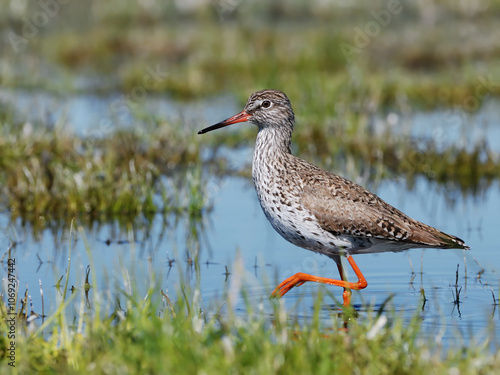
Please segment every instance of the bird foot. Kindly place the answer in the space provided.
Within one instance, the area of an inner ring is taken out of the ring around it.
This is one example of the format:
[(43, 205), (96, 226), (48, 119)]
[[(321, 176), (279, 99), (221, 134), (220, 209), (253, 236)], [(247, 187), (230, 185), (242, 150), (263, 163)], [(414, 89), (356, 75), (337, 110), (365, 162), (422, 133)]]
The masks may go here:
[(347, 256), (348, 261), (358, 277), (358, 282), (350, 282), (343, 280), (339, 280), (315, 276), (299, 272), (281, 282), (272, 293), (270, 297), (278, 298), (283, 296), (294, 287), (300, 286), (306, 282), (310, 281), (339, 286), (344, 288), (343, 297), (343, 306), (350, 306), (351, 302), (351, 289), (359, 290), (360, 289), (364, 289), (367, 285), (366, 280), (351, 256)]
[(314, 277), (314, 276), (302, 273), (296, 273), (296, 274), (286, 279), (277, 286), (270, 296), (273, 298), (279, 298), (286, 294), (290, 290), (294, 287), (303, 285), (307, 281), (313, 281), (306, 277)]

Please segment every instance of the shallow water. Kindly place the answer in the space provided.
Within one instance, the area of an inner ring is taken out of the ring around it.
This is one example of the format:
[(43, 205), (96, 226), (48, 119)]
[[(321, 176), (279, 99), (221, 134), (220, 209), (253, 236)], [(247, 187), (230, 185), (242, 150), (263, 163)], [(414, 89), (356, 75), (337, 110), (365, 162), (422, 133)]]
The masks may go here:
[[(174, 295), (181, 278), (193, 285), (199, 282), (202, 299), (208, 306), (220, 299), (226, 290), (232, 297), (232, 306), (244, 315), (245, 305), (240, 295), (231, 291), (243, 285), (251, 301), (271, 309), (267, 302), (269, 294), (277, 283), (296, 272), (305, 272), (317, 275), (337, 277), (336, 267), (330, 259), (298, 248), (284, 240), (274, 232), (262, 213), (250, 180), (230, 177), (219, 181), (211, 181), (210, 193), (214, 203), (213, 211), (206, 217), (205, 228), (199, 228), (199, 240), (189, 235), (192, 223), (182, 217), (176, 225), (173, 216), (166, 226), (159, 214), (154, 220), (149, 232), (139, 227), (129, 230), (109, 225), (84, 230), (88, 245), (89, 253), (79, 233), (76, 242), (69, 240), (68, 223), (66, 229), (55, 233), (46, 229), (39, 238), (34, 238), (29, 229), (18, 224), (9, 224), (8, 214), (1, 215), (1, 227), (7, 229), (0, 241), (2, 248), (6, 249), (13, 232), (19, 242), (13, 250), (21, 293), (27, 286), (37, 313), (41, 312), (41, 302), (38, 289), (39, 279), (44, 287), (45, 313), (55, 310), (58, 292), (54, 286), (65, 271), (71, 254), (71, 267), (69, 285), (81, 290), (86, 266), (94, 262), (99, 288), (105, 299), (112, 303), (115, 291), (135, 289), (144, 296), (154, 274), (162, 289)], [(468, 252), (457, 250), (413, 250), (406, 252), (361, 255), (354, 257), (370, 285), (364, 290), (353, 294), (353, 303), (360, 312), (377, 309), (391, 296), (390, 307), (409, 320), (417, 310), (423, 310), (424, 326), (431, 330), (446, 327), (446, 337), (454, 338), (454, 329), (464, 331), (464, 335), (491, 330), (490, 317), (497, 321), (500, 315), (493, 303), (492, 290), (498, 299), (500, 256), (493, 234), (498, 223), (500, 195), (497, 183), (480, 198), (465, 198), (453, 205), (447, 204), (445, 194), (420, 180), (413, 191), (405, 191), (403, 182), (389, 181), (380, 187), (377, 194), (414, 217), (465, 239), (472, 249)], [(283, 300), (289, 311), (299, 311), (303, 319), (311, 317), (315, 298), (320, 289), (333, 295), (325, 298), (322, 313), (325, 319), (337, 312), (342, 290), (336, 287), (307, 283), (287, 293)], [(199, 251), (199, 271), (187, 260), (190, 250), (192, 255)], [(460, 304), (454, 303), (457, 266)], [(91, 288), (89, 310), (92, 310), (93, 292)], [(421, 295), (422, 288), (427, 299), (424, 307)], [(479, 277), (480, 265), (486, 269)], [(354, 273), (347, 267), (351, 279)], [(231, 275), (226, 275), (226, 265)], [(74, 310), (80, 306), (75, 302)]]
[[(76, 228), (70, 236), (70, 221), (38, 234), (20, 221), (12, 222), (8, 210), (0, 214), (0, 246), (5, 252), (14, 241), (11, 257), (15, 258), (21, 294), (27, 287), (33, 301), (33, 310), (41, 314), (40, 280), (44, 291), (45, 315), (53, 313), (61, 294), (54, 285), (66, 272), (70, 256), (69, 287), (74, 286), (81, 292), (87, 266), (93, 263), (97, 285), (90, 290), (88, 304), (84, 304), (83, 312), (93, 313), (96, 293), (112, 307), (116, 305), (115, 294), (120, 290), (135, 290), (143, 297), (153, 281), (173, 297), (181, 281), (200, 286), (202, 305), (207, 311), (215, 313), (227, 291), (231, 307), (239, 314), (246, 314), (246, 305), (238, 291), (242, 285), (251, 304), (272, 311), (268, 298), (269, 294), (280, 281), (296, 272), (304, 272), (327, 277), (338, 277), (335, 264), (328, 258), (296, 247), (283, 239), (274, 231), (261, 212), (251, 180), (239, 177), (215, 178), (205, 171), (207, 182), (206, 192), (214, 208), (199, 221), (193, 221), (182, 215), (165, 217), (157, 214), (150, 225), (140, 221), (126, 228), (114, 223), (85, 227), (80, 233)], [(499, 298), (500, 252), (495, 238), (500, 218), (500, 189), (496, 181), (478, 196), (465, 196), (419, 178), (410, 191), (402, 180), (385, 180), (375, 189), (377, 194), (412, 217), (464, 239), (472, 250), (411, 250), (407, 252), (360, 255), (354, 258), (368, 281), (368, 288), (353, 294), (353, 302), (361, 317), (379, 308), (390, 298), (386, 311), (394, 310), (409, 321), (417, 311), (422, 311), (425, 332), (446, 343), (457, 339), (457, 332), (465, 338), (485, 336), (492, 333), (500, 338), (499, 326), (500, 312), (492, 297)], [(321, 314), (325, 321), (338, 312), (342, 294), (341, 288), (308, 283), (291, 291), (281, 300), (296, 319), (311, 319), (315, 299), (319, 291), (325, 293)], [(198, 103), (193, 107), (171, 104), (181, 120), (184, 113), (195, 113), (190, 125), (197, 126), (198, 121), (209, 124), (231, 114), (236, 105), (222, 98), (214, 108), (214, 102)], [(66, 113), (68, 123), (77, 125), (75, 131), (89, 130), (95, 117), (83, 118), (87, 110), (72, 112), (70, 104)], [(241, 149), (237, 151), (225, 150), (234, 165), (249, 164), (252, 149)], [(500, 149), (498, 139), (499, 123), (492, 120), (486, 130), (493, 149)], [(68, 310), (69, 317), (77, 315), (85, 296), (80, 293)], [(420, 122), (438, 115), (420, 114), (415, 121)], [(9, 254), (5, 253), (2, 258), (4, 270)], [(352, 270), (346, 265), (350, 280), (354, 277)], [(425, 129), (413, 135), (425, 137)], [(90, 107), (96, 98), (87, 98)], [(425, 305), (420, 291), (425, 291)], [(459, 304), (454, 295), (459, 291)]]
[[(241, 109), (233, 96), (225, 95), (195, 102), (180, 102), (158, 96), (149, 97), (143, 101), (135, 102), (128, 100), (124, 95), (117, 93), (105, 96), (99, 96), (88, 94), (73, 94), (65, 97), (31, 90), (0, 88), (0, 103), (12, 110), (17, 121), (28, 121), (55, 124), (61, 122), (75, 130), (79, 135), (105, 135), (113, 130), (127, 128), (139, 129), (144, 118), (156, 118), (198, 130), (236, 113)], [(373, 123), (374, 132), (383, 134), (388, 129), (392, 132), (398, 132), (423, 141), (432, 139), (439, 149), (453, 145), (464, 146), (471, 149), (478, 143), (485, 143), (490, 150), (500, 153), (500, 107), (497, 100), (489, 100), (479, 111), (470, 113), (456, 109), (450, 109), (411, 113), (405, 117), (391, 112), (385, 116), (375, 116)]]
[(103, 136), (114, 130), (127, 128), (140, 129), (143, 119), (160, 119), (184, 126), (201, 127), (208, 121), (216, 121), (223, 108), (228, 113), (237, 109), (237, 104), (233, 97), (225, 95), (195, 102), (178, 102), (165, 97), (154, 96), (140, 101), (132, 101), (122, 94), (116, 93), (104, 96), (98, 96), (90, 94), (76, 94), (63, 97), (55, 94), (30, 90), (0, 88), (0, 103), (13, 112), (15, 121), (27, 121), (53, 125), (62, 122), (65, 127), (69, 127), (81, 136)]

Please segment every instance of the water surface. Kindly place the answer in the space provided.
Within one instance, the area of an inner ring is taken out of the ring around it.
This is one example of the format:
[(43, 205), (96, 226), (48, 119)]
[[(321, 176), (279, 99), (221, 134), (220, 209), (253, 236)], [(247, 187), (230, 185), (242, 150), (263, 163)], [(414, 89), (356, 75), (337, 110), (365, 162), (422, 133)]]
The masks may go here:
[[(272, 228), (261, 211), (251, 179), (233, 176), (215, 177), (204, 169), (204, 177), (207, 181), (205, 193), (214, 207), (199, 221), (190, 219), (187, 215), (155, 216), (150, 223), (140, 218), (133, 224), (126, 226), (114, 223), (83, 225), (84, 221), (76, 217), (72, 235), (70, 218), (37, 234), (30, 225), (19, 220), (12, 222), (8, 210), (0, 213), (0, 245), (5, 251), (14, 243), (11, 255), (15, 259), (21, 294), (27, 287), (32, 299), (34, 312), (41, 313), (40, 280), (44, 289), (45, 314), (50, 315), (57, 306), (61, 293), (55, 286), (61, 276), (65, 275), (70, 257), (69, 286), (74, 286), (80, 294), (68, 310), (68, 316), (77, 316), (83, 300), (85, 313), (93, 313), (96, 294), (113, 309), (119, 291), (135, 291), (144, 296), (151, 285), (158, 286), (175, 299), (181, 281), (200, 288), (202, 304), (208, 313), (216, 313), (227, 293), (231, 299), (231, 307), (239, 314), (246, 315), (245, 304), (238, 291), (243, 286), (250, 301), (271, 314), (269, 294), (280, 281), (299, 271), (327, 277), (338, 277), (335, 263), (328, 258), (299, 248), (282, 239)], [(462, 238), (472, 248), (469, 252), (458, 250), (411, 250), (407, 252), (360, 255), (354, 258), (368, 281), (368, 288), (353, 294), (353, 302), (361, 316), (379, 308), (390, 298), (387, 311), (394, 310), (408, 320), (421, 310), (425, 331), (440, 340), (453, 341), (458, 335), (484, 337), (493, 330), (497, 338), (500, 314), (492, 296), (499, 298), (500, 251), (494, 238), (500, 219), (500, 191), (497, 181), (473, 197), (453, 191), (419, 177), (410, 190), (404, 180), (392, 179), (384, 180), (374, 191), (385, 200), (414, 218)], [(236, 102), (223, 98), (187, 105), (159, 99), (149, 104), (151, 109), (196, 129), (224, 118), (237, 110)], [(59, 107), (69, 124), (83, 135), (95, 128), (101, 118), (110, 117), (109, 106), (115, 97), (104, 99), (84, 96), (63, 99), (47, 97), (39, 102), (51, 102), (48, 108)], [(286, 308), (301, 319), (310, 319), (318, 292), (326, 294), (320, 314), (325, 321), (338, 312), (343, 289), (314, 283), (307, 283), (290, 291), (282, 300)], [(480, 131), (469, 130), (471, 136), (487, 140), (493, 150), (500, 150), (498, 136), (500, 125), (490, 111), (476, 115), (489, 124)], [(414, 120), (417, 126), (411, 135), (422, 138), (433, 136), (436, 122), (444, 113), (416, 113)], [(250, 163), (252, 150), (223, 150), (237, 169)], [(13, 98), (19, 99), (16, 105), (34, 107), (27, 93), (1, 91), (0, 96), (6, 103)], [(93, 264), (97, 285), (90, 289), (88, 304), (82, 292), (87, 266)], [(132, 126), (134, 118), (132, 112), (129, 119), (119, 126)], [(447, 141), (459, 142), (462, 136), (453, 135)], [(346, 263), (350, 280), (356, 277)], [(57, 122), (57, 112), (49, 111)], [(427, 299), (424, 304), (421, 290)], [(3, 259), (4, 269), (8, 254)]]

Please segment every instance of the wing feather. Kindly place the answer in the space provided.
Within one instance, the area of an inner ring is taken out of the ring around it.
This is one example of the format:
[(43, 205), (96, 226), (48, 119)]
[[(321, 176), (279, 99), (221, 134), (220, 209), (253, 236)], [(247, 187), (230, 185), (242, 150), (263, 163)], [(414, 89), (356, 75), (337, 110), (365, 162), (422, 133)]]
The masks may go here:
[(447, 248), (467, 248), (461, 239), (444, 233), (434, 228), (409, 217), (366, 189), (342, 177), (327, 172), (315, 167), (313, 172), (309, 169), (303, 169), (300, 175), (303, 184), (303, 188), (300, 203), (316, 217), (322, 228), (336, 235), (349, 235), (355, 237), (370, 237), (392, 241), (416, 244), (428, 247)]

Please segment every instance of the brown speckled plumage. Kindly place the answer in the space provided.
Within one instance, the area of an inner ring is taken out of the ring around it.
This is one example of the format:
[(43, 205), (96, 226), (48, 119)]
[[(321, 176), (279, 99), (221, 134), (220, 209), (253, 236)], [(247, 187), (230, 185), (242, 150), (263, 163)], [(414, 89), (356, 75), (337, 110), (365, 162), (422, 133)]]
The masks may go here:
[[(421, 247), (469, 249), (463, 241), (409, 217), (364, 188), (342, 177), (323, 170), (291, 154), (291, 139), (294, 123), (294, 114), (289, 100), (283, 92), (276, 90), (264, 90), (252, 94), (242, 112), (220, 123), (199, 132), (204, 133), (233, 123), (248, 121), (259, 127), (254, 153), (252, 173), (257, 193), (262, 209), (274, 228), (287, 240), (301, 247), (327, 255), (336, 261), (342, 276), (340, 255), (347, 255), (349, 259), (352, 254), (388, 251), (398, 251)], [(300, 285), (307, 280), (331, 283), (320, 278), (314, 279), (288, 281), (294, 285), (289, 286), (281, 284), (278, 288), (287, 289), (276, 294), (282, 295), (295, 285)], [(350, 283), (348, 288), (357, 288)], [(346, 285), (330, 282), (336, 285)]]

